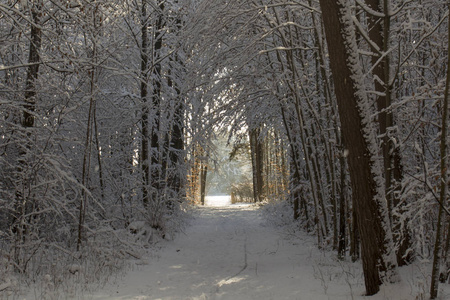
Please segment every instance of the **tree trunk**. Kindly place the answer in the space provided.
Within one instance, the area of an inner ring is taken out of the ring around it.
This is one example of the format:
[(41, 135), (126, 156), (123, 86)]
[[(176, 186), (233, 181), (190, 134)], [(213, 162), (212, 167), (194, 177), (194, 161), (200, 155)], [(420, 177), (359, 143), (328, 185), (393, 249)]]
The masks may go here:
[(208, 167), (206, 162), (204, 161), (201, 162), (200, 183), (200, 196), (201, 204), (204, 205), (205, 205), (206, 192), (206, 184)]
[(171, 133), (170, 147), (169, 154), (169, 158), (172, 170), (169, 175), (168, 182), (169, 187), (177, 194), (179, 195), (183, 188), (183, 182), (182, 177), (184, 172), (178, 168), (183, 164), (184, 138), (184, 104), (182, 99), (177, 99), (177, 101), (174, 114), (174, 118)]
[(263, 187), (264, 189), (263, 175), (264, 171), (264, 167), (263, 152), (264, 154), (263, 144), (260, 140), (259, 136), (260, 134), (260, 129), (251, 129), (249, 134), (250, 136), (250, 141), (252, 162), (253, 180), (254, 201), (259, 202), (263, 200), (264, 194)]
[(450, 252), (450, 217), (448, 214), (447, 217), (447, 235), (445, 243), (444, 251), (443, 255), (445, 256), (443, 258), (445, 263), (445, 267), (444, 272), (441, 272), (440, 277), (440, 282), (444, 283), (449, 281), (450, 273), (450, 260), (449, 256)]
[(384, 272), (390, 271), (392, 266), (386, 256), (389, 251), (388, 246), (391, 246), (391, 236), (387, 225), (389, 219), (383, 214), (387, 208), (384, 202), (384, 186), (380, 181), (381, 175), (376, 167), (376, 146), (375, 133), (370, 119), (371, 111), (364, 90), (356, 42), (349, 4), (342, 1), (319, 0), (321, 7), (330, 58), (330, 65), (334, 80), (339, 112), (342, 128), (342, 133), (346, 148), (349, 152), (348, 161), (354, 202), (361, 239), (363, 268), (367, 295), (376, 294), (379, 290)]
[[(293, 204), (293, 215), (295, 220), (299, 218), (300, 214), (299, 207), (302, 203), (301, 201), (304, 200), (301, 194), (300, 186), (301, 182), (299, 160), (298, 156), (300, 152), (298, 148), (297, 144), (295, 140), (295, 136), (292, 132), (292, 129), (290, 128), (282, 101), (279, 101), (280, 109), (284, 126), (285, 128), (290, 148), (291, 157), (289, 165), (290, 169), (290, 180), (289, 182), (291, 194), (290, 196)], [(306, 224), (309, 224), (309, 222), (307, 206), (305, 204), (305, 211)]]
[(25, 128), (29, 128), (34, 127), (34, 113), (36, 105), (36, 83), (39, 71), (40, 53), (42, 40), (42, 36), (40, 20), (40, 16), (42, 4), (39, 0), (32, 8), (31, 11), (32, 17), (30, 42), (29, 47), (29, 57), (28, 61), (30, 65), (27, 70), (25, 97), (22, 125)]
[(201, 167), (200, 155), (201, 153), (200, 149), (201, 149), (200, 145), (196, 144), (193, 148), (191, 156), (190, 167), (190, 174), (188, 178), (188, 184), (189, 182), (188, 191), (188, 197), (191, 201), (193, 203), (198, 203), (199, 198), (200, 200), (199, 193), (199, 187)]
[(35, 127), (36, 94), (37, 96), (36, 83), (39, 72), (40, 53), (42, 44), (41, 22), (40, 17), (42, 6), (42, 1), (36, 1), (31, 8), (31, 15), (32, 21), (30, 24), (31, 29), (29, 41), (29, 54), (28, 61), (29, 65), (27, 69), (25, 85), (24, 101), (21, 124), (26, 134), (26, 139), (24, 145), (21, 145), (19, 152), (18, 165), (17, 170), (19, 175), (18, 184), (15, 195), (15, 214), (12, 221), (15, 234), (16, 244), (13, 256), (20, 273), (24, 271), (21, 267), (20, 259), (22, 248), (21, 246), (27, 230), (27, 226), (24, 220), (29, 206), (29, 200), (27, 196), (26, 188), (28, 179), (24, 172), (29, 162), (27, 162), (27, 153), (32, 147), (30, 138), (32, 132), (28, 129)]
[(149, 188), (150, 180), (149, 157), (149, 114), (148, 91), (148, 22), (148, 17), (147, 13), (146, 0), (142, 0), (141, 15), (141, 65), (140, 82), (141, 80), (140, 89), (140, 95), (142, 104), (141, 119), (141, 142), (140, 161), (142, 173), (143, 184), (142, 188), (143, 204), (146, 208), (149, 203)]
[[(301, 216), (300, 213), (300, 207), (299, 207), (301, 200), (301, 183), (300, 174), (296, 171), (295, 160), (291, 158), (290, 165), (291, 172), (290, 189), (290, 200), (292, 201), (294, 217), (294, 220), (296, 220)], [(295, 155), (295, 152), (290, 155)]]
[(97, 113), (96, 106), (94, 107), (93, 118), (94, 128), (94, 132), (96, 147), (98, 170), (100, 189), (102, 203), (103, 203), (105, 196), (105, 187), (104, 182), (103, 167), (101, 151), (101, 147), (99, 139), (99, 135), (97, 117)]
[(374, 16), (368, 13), (369, 38), (375, 45), (371, 47), (373, 52), (379, 55), (372, 55), (372, 60), (375, 90), (378, 92), (376, 98), (378, 113), (379, 133), (382, 137), (382, 147), (384, 170), (386, 197), (388, 205), (388, 212), (395, 231), (404, 231), (394, 236), (398, 237), (395, 242), (398, 244), (397, 255), (397, 262), (400, 266), (408, 263), (410, 256), (405, 255), (406, 251), (410, 248), (410, 242), (409, 233), (406, 228), (400, 228), (399, 224), (399, 220), (392, 216), (392, 210), (401, 205), (398, 194), (403, 175), (399, 149), (394, 149), (394, 144), (390, 141), (388, 129), (393, 126), (393, 113), (389, 108), (392, 102), (392, 87), (390, 81), (390, 58), (388, 54), (389, 49), (390, 29), (390, 20), (391, 16), (389, 15), (390, 5), (389, 0), (366, 0), (368, 7), (377, 12), (381, 12), (385, 16), (381, 17)]
[(352, 261), (352, 262), (356, 262), (360, 257), (360, 241), (358, 223), (358, 218), (355, 210), (354, 205), (352, 206), (351, 217), (352, 225), (350, 231), (350, 254)]
[(347, 213), (346, 204), (347, 202), (345, 188), (346, 190), (346, 179), (345, 158), (345, 154), (341, 153), (339, 160), (340, 164), (340, 182), (339, 205), (339, 226), (338, 249), (338, 257), (342, 259), (345, 258), (347, 241), (346, 236), (346, 221)]
[[(89, 106), (87, 126), (86, 130), (82, 171), (82, 184), (84, 188), (82, 192), (79, 209), (78, 239), (77, 240), (77, 251), (79, 251), (82, 245), (84, 238), (84, 230), (89, 196), (88, 194), (90, 178), (90, 174), (92, 161), (92, 145), (95, 139), (98, 148), (97, 149), (99, 168), (101, 168), (100, 151), (98, 141), (98, 137), (96, 119), (96, 101), (97, 71), (97, 58), (98, 50), (97, 39), (99, 30), (98, 15), (98, 4), (95, 4), (85, 11), (87, 20), (91, 21), (92, 33), (89, 38), (92, 46), (89, 46), (89, 42), (85, 40), (86, 47), (91, 47), (92, 54), (91, 61), (92, 65), (88, 73), (90, 86), (89, 87)], [(100, 173), (101, 192), (103, 197), (103, 182), (102, 173)]]
[[(169, 147), (169, 159), (172, 170), (169, 175), (168, 182), (169, 186), (178, 197), (183, 198), (186, 196), (182, 194), (184, 182), (182, 178), (186, 176), (184, 167), (180, 170), (181, 165), (183, 165), (184, 144), (185, 108), (185, 102), (181, 93), (180, 87), (174, 78), (176, 74), (173, 71), (171, 66), (168, 71), (169, 72), (168, 81), (170, 82), (167, 84), (175, 90), (176, 97), (174, 106), (174, 110)], [(184, 65), (177, 51), (173, 56), (171, 56), (171, 62), (176, 65)], [(182, 26), (181, 16), (178, 16), (175, 22), (175, 29), (178, 33)], [(176, 1), (177, 5), (180, 1)]]
[[(319, 31), (322, 27), (322, 23), (317, 24), (315, 12), (311, 12), (311, 16), (314, 26), (314, 30), (315, 44), (317, 48), (316, 54), (317, 64), (316, 68), (319, 79), (317, 83), (318, 86), (323, 85), (323, 95), (325, 99), (325, 105), (331, 109), (326, 111), (326, 118), (329, 128), (335, 128), (326, 132), (327, 136), (323, 135), (323, 143), (328, 145), (329, 152), (328, 159), (328, 167), (330, 168), (331, 178), (330, 184), (331, 188), (330, 195), (333, 206), (333, 228), (334, 244), (337, 239), (338, 247), (338, 256), (345, 257), (346, 239), (346, 196), (343, 194), (346, 174), (345, 163), (345, 157), (340, 154), (340, 161), (341, 191), (339, 197), (339, 233), (337, 233), (337, 197), (338, 183), (336, 179), (337, 168), (333, 162), (334, 160), (333, 150), (337, 151), (331, 141), (335, 139), (337, 145), (342, 147), (337, 117), (336, 106), (335, 100), (332, 95), (329, 79), (329, 74), (325, 65), (325, 58), (326, 54), (324, 50), (323, 40)], [(308, 0), (309, 5), (312, 6), (312, 1)], [(334, 132), (334, 138), (332, 134)]]
[[(151, 163), (150, 170), (151, 197), (150, 201), (156, 202), (161, 190), (161, 185), (163, 169), (162, 169), (165, 164), (162, 160), (163, 159), (162, 154), (163, 149), (161, 149), (164, 139), (160, 140), (161, 105), (162, 87), (162, 66), (160, 60), (163, 43), (163, 30), (165, 25), (164, 18), (164, 2), (161, 2), (159, 6), (158, 17), (154, 28), (153, 65), (153, 77), (152, 82), (153, 86), (152, 105), (152, 117), (153, 117), (151, 129)], [(153, 224), (154, 227), (160, 227), (160, 224)]]
[[(447, 175), (448, 171), (447, 142), (447, 137), (449, 110), (448, 102), (450, 85), (450, 36), (449, 34), (448, 45), (448, 49), (446, 83), (443, 102), (441, 131), (440, 138), (441, 136), (440, 145), (440, 166), (441, 172), (440, 185), (439, 210), (437, 223), (435, 244), (433, 253), (434, 257), (432, 267), (432, 278), (430, 292), (430, 299), (436, 299), (438, 292), (438, 288), (440, 272), (442, 245), (442, 228), (446, 228), (443, 221), (447, 218), (443, 217), (444, 208), (448, 207), (448, 188)], [(448, 32), (450, 32), (450, 22), (448, 22)], [(449, 9), (450, 11), (450, 4), (448, 4)]]
[(389, 59), (387, 52), (389, 45), (390, 16), (388, 14), (388, 2), (385, 0), (367, 0), (366, 3), (374, 11), (383, 13), (386, 16), (382, 18), (369, 14), (368, 19), (369, 35), (370, 39), (376, 46), (376, 48), (373, 47), (373, 52), (379, 55), (372, 55), (372, 60), (375, 89), (378, 93), (376, 100), (378, 111), (379, 132), (382, 137), (382, 147), (384, 171), (386, 194), (388, 202), (389, 214), (391, 213), (393, 203), (391, 195), (391, 175), (392, 162), (389, 139), (387, 129), (392, 126), (392, 113), (385, 110), (390, 106), (391, 98), (391, 91), (389, 75), (390, 70)]
[[(170, 138), (168, 145), (167, 178), (167, 187), (171, 195), (169, 198), (167, 203), (169, 210), (173, 210), (174, 201), (177, 199), (184, 198), (183, 191), (183, 178), (185, 175), (185, 169), (183, 168), (184, 134), (184, 118), (185, 106), (183, 98), (182, 98), (180, 89), (173, 77), (175, 75), (172, 69), (173, 64), (179, 63), (179, 57), (175, 52), (174, 57), (169, 58), (171, 63), (168, 70), (168, 86), (174, 89), (175, 93), (174, 105), (170, 108), (173, 109), (173, 116), (171, 121)], [(177, 19), (176, 24), (180, 23)]]

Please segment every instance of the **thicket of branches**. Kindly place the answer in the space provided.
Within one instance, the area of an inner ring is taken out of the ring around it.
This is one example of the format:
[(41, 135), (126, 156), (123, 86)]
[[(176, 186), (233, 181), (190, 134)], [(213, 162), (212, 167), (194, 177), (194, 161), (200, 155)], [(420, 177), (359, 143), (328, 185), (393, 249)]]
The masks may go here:
[[(292, 215), (304, 229), (316, 234), (318, 247), (335, 249), (340, 258), (364, 259), (366, 268), (369, 255), (379, 262), (365, 270), (367, 294), (376, 293), (386, 271), (419, 259), (434, 259), (432, 297), (436, 297), (438, 277), (447, 282), (449, 269), (448, 140), (448, 9), (446, 1), (396, 0), (336, 1), (337, 10), (323, 1), (251, 0), (165, 1), (131, 0), (61, 1), (57, 0), (13, 1), (0, 2), (0, 232), (1, 270), (11, 273), (19, 272), (31, 278), (53, 272), (70, 264), (82, 265), (88, 260), (110, 266), (108, 261), (137, 255), (132, 250), (147, 243), (153, 235), (169, 236), (178, 228), (184, 204), (204, 201), (208, 164), (212, 164), (214, 148), (212, 141), (222, 127), (234, 142), (235, 151), (248, 151), (252, 163), (254, 200), (276, 199), (292, 203)], [(376, 254), (366, 252), (369, 241), (365, 230), (373, 224), (360, 219), (367, 211), (374, 220)], [(366, 157), (369, 178), (355, 176), (359, 149)], [(344, 104), (340, 95), (349, 81), (353, 88), (354, 104)], [(341, 40), (331, 37), (331, 18), (323, 22), (321, 10), (339, 24)], [(363, 201), (357, 192), (367, 187), (373, 197)], [(358, 147), (350, 133), (353, 125), (364, 146)], [(335, 56), (348, 55), (338, 70)], [(345, 116), (354, 109), (357, 119)]]
[(0, 275), (4, 289), (11, 288), (14, 274), (23, 274), (22, 278), (40, 279), (49, 274), (55, 286), (72, 273), (83, 273), (88, 283), (114, 271), (126, 258), (138, 258), (142, 249), (159, 236), (168, 238), (181, 228), (185, 208), (184, 185), (186, 172), (183, 139), (185, 100), (183, 95), (185, 54), (179, 39), (180, 29), (184, 22), (186, 7), (174, 2), (154, 3), (150, 1), (3, 1), (0, 5), (0, 152)]

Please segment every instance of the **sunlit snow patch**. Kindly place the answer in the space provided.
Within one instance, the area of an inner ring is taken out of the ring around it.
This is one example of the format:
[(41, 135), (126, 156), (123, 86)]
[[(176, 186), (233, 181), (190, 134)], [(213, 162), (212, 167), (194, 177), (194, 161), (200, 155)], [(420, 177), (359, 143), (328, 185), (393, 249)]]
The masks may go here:
[(231, 196), (229, 195), (212, 195), (210, 196), (206, 196), (205, 199), (205, 205), (208, 206), (226, 206), (231, 205)]

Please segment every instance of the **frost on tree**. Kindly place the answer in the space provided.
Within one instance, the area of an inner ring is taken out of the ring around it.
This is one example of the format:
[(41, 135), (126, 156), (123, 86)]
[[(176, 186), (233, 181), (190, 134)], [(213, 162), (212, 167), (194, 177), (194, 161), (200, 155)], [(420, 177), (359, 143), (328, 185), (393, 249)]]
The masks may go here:
[(377, 155), (377, 147), (373, 122), (370, 118), (372, 110), (367, 100), (363, 83), (361, 78), (363, 78), (356, 45), (356, 40), (352, 20), (351, 9), (346, 1), (329, 1), (321, 0), (320, 2), (329, 52), (331, 69), (333, 76), (344, 141), (349, 153), (347, 158), (349, 166), (354, 205), (359, 223), (359, 228), (361, 239), (361, 249), (366, 290), (367, 295), (372, 295), (377, 293), (386, 273), (393, 267), (390, 255), (392, 241), (387, 216), (384, 187), (382, 179), (379, 159)]

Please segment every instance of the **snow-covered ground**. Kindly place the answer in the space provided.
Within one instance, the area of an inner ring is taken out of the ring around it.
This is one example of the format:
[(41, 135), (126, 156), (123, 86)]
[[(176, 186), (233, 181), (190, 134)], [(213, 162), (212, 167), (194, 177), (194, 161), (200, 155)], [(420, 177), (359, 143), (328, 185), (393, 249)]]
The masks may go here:
[[(128, 273), (124, 277), (111, 282), (101, 289), (92, 294), (84, 294), (83, 299), (125, 299), (144, 300), (149, 299), (180, 300), (231, 299), (235, 300), (256, 299), (298, 299), (311, 300), (369, 299), (373, 300), (390, 299), (394, 300), (421, 299), (421, 285), (424, 295), (428, 290), (427, 280), (420, 281), (424, 276), (419, 267), (413, 266), (401, 271), (403, 282), (383, 287), (380, 293), (372, 297), (363, 297), (364, 289), (360, 263), (341, 262), (334, 258), (332, 254), (319, 251), (314, 243), (314, 238), (302, 233), (290, 234), (267, 223), (258, 209), (253, 205), (205, 206), (198, 208), (199, 213), (191, 226), (173, 241), (166, 242), (156, 256), (149, 259), (148, 263)], [(450, 299), (448, 289), (441, 292), (440, 299)]]
[(275, 229), (265, 226), (259, 212), (254, 206), (246, 205), (202, 207), (193, 225), (182, 235), (166, 245), (157, 258), (150, 260), (148, 264), (137, 271), (130, 273), (120, 282), (114, 283), (92, 295), (92, 299), (330, 299), (324, 293), (320, 280), (315, 280), (311, 257), (316, 248), (309, 240), (285, 240)]

